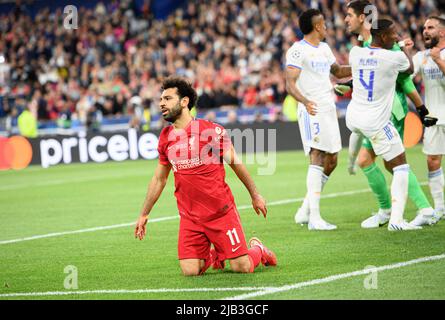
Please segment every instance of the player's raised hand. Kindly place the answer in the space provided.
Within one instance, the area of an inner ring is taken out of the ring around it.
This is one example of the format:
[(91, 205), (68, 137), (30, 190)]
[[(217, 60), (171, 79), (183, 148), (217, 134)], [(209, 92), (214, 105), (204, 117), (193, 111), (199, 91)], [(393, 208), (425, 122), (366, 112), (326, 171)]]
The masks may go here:
[(145, 237), (146, 233), (146, 225), (148, 220), (148, 216), (140, 216), (136, 224), (135, 233), (135, 238), (139, 238), (139, 240), (141, 240)]
[(304, 104), (308, 113), (313, 116), (316, 115), (317, 111), (316, 107), (317, 107), (316, 103), (315, 103), (311, 101), (308, 101), (305, 103)]
[(252, 205), (256, 213), (257, 213), (259, 216), (261, 212), (266, 219), (267, 212), (266, 201), (260, 194), (258, 194), (253, 197), (252, 198)]
[(435, 60), (435, 62), (441, 59), (440, 56), (441, 49), (437, 47), (435, 47), (430, 49), (430, 55), (434, 62)]
[(407, 38), (401, 41), (405, 42), (404, 43), (404, 46), (408, 49), (412, 49), (414, 46), (414, 42), (411, 38)]

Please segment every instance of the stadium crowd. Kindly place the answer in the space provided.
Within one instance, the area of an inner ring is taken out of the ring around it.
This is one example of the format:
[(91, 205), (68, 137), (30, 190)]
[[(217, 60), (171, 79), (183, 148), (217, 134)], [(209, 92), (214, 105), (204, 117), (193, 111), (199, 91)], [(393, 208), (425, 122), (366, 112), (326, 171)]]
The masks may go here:
[[(83, 123), (91, 124), (98, 112), (103, 116), (134, 115), (136, 127), (144, 109), (156, 114), (161, 79), (170, 74), (182, 75), (192, 80), (199, 95), (198, 110), (221, 108), (233, 109), (280, 105), (286, 96), (283, 69), (284, 54), (291, 45), (302, 36), (297, 24), (299, 13), (312, 6), (321, 9), (327, 20), (328, 33), (327, 42), (333, 50), (340, 64), (347, 63), (348, 50), (356, 43), (356, 37), (347, 33), (344, 21), (346, 0), (258, 0), (232, 0), (228, 1), (208, 0), (190, 0), (185, 7), (175, 11), (165, 20), (154, 20), (148, 1), (142, 10), (136, 10), (131, 0), (114, 1), (100, 3), (93, 9), (78, 8), (78, 29), (65, 29), (63, 7), (55, 12), (41, 10), (33, 19), (24, 4), (18, 4), (12, 12), (0, 16), (0, 117), (15, 117), (27, 107), (39, 121), (79, 119)], [(421, 27), (429, 14), (438, 14), (439, 2), (432, 0), (376, 0), (380, 14), (390, 15), (397, 23), (401, 33), (414, 39), (417, 49), (423, 49)]]

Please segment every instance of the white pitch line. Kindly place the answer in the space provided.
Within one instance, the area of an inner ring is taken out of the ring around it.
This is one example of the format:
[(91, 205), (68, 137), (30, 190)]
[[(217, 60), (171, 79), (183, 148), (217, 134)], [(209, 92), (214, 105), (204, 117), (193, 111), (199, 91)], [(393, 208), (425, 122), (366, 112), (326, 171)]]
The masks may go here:
[[(135, 222), (131, 222), (127, 223), (119, 224), (114, 225), (94, 227), (90, 228), (71, 231), (59, 232), (40, 235), (8, 240), (4, 240), (0, 241), (0, 245), (20, 242), (53, 237), (75, 234), (113, 229), (135, 225)], [(343, 196), (347, 196), (370, 192), (370, 189), (360, 189), (358, 190), (341, 192), (323, 195), (322, 196), (323, 199), (340, 197)], [(295, 198), (293, 199), (287, 199), (269, 202), (268, 201), (267, 206), (274, 206), (298, 202), (304, 201), (304, 198)], [(177, 219), (179, 216), (170, 216), (159, 218), (150, 219), (149, 223), (159, 222)], [(239, 211), (240, 210), (250, 209), (252, 205), (242, 205), (237, 207)], [(421, 185), (425, 185), (428, 183), (421, 183)]]
[(397, 263), (374, 268), (370, 269), (359, 270), (352, 272), (334, 275), (328, 277), (297, 283), (291, 285), (287, 285), (279, 287), (273, 287), (246, 294), (226, 298), (223, 300), (243, 300), (252, 298), (256, 298), (267, 295), (299, 289), (305, 287), (327, 283), (339, 280), (368, 274), (372, 272), (379, 272), (387, 270), (396, 269), (416, 264), (433, 261), (445, 259), (445, 254), (440, 254), (442, 255), (430, 256), (416, 259), (404, 262)]
[[(130, 223), (126, 223), (107, 226), (103, 226), (71, 231), (53, 233), (22, 238), (17, 239), (0, 241), (0, 245), (13, 243), (26, 241), (39, 239), (66, 235), (82, 233), (98, 231), (106, 230), (130, 226), (135, 225), (135, 221)], [(147, 222), (151, 223), (164, 221), (176, 219), (180, 216), (168, 216), (170, 217), (165, 217), (152, 219)]]
[(76, 295), (99, 294), (126, 294), (149, 293), (172, 293), (195, 292), (215, 292), (238, 291), (254, 291), (270, 289), (274, 287), (235, 287), (233, 288), (176, 288), (168, 289), (170, 288), (150, 289), (139, 289), (129, 290), (125, 289), (109, 290), (100, 290), (78, 291), (59, 291), (37, 292), (23, 292), (4, 294), (0, 294), (0, 298), (15, 297), (27, 297), (50, 296), (57, 296)]
[(48, 181), (40, 181), (32, 183), (11, 185), (12, 184), (4, 185), (0, 186), (0, 191), (11, 191), (19, 189), (27, 188), (42, 187), (49, 186), (53, 186), (70, 183), (70, 184), (75, 183), (80, 183), (84, 182), (97, 181), (110, 180), (127, 177), (132, 176), (140, 176), (140, 174), (134, 173), (129, 173), (127, 174), (116, 174), (104, 176), (80, 177), (68, 180), (64, 179), (55, 179)]

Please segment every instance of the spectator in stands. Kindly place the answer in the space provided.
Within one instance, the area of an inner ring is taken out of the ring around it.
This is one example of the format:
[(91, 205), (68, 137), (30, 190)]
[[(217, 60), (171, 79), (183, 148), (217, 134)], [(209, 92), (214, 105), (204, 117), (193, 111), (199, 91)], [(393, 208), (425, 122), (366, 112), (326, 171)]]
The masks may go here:
[(238, 117), (236, 111), (232, 110), (230, 110), (229, 112), (228, 110), (227, 118), (227, 122), (230, 124), (234, 124), (238, 122)]
[(129, 127), (139, 129), (142, 125), (144, 122), (144, 109), (142, 105), (142, 99), (138, 96), (133, 96), (129, 101), (127, 109), (127, 113), (131, 116), (129, 123)]
[[(37, 120), (35, 115), (31, 112), (29, 107), (26, 107), (20, 114), (18, 117), (18, 125), (19, 131), (21, 135), (30, 138), (35, 138), (38, 136), (37, 125)], [(35, 105), (35, 102), (31, 102), (31, 106), (34, 103)]]
[(206, 120), (214, 122), (215, 120), (216, 122), (216, 113), (214, 111), (210, 111), (206, 114), (205, 118)]

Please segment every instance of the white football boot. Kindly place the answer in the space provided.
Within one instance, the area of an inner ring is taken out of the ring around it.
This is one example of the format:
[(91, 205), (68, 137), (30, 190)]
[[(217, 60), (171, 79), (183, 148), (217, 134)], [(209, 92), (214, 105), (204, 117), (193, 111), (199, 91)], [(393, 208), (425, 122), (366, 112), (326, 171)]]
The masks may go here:
[(430, 208), (425, 208), (427, 209), (420, 209), (418, 213), (414, 220), (411, 221), (410, 224), (415, 226), (432, 225), (437, 223), (440, 219), (439, 215), (435, 213), (434, 209)]
[(361, 223), (361, 227), (366, 229), (377, 228), (384, 225), (388, 223), (390, 219), (390, 213), (386, 213), (379, 211), (380, 212), (376, 213), (369, 218), (365, 220)]
[(300, 225), (307, 224), (308, 224), (309, 220), (309, 210), (304, 210), (301, 206), (296, 213), (294, 217), (296, 225), (297, 224), (302, 224)]
[(388, 230), (391, 231), (403, 231), (414, 230), (418, 230), (422, 229), (422, 227), (413, 225), (404, 220), (402, 222), (398, 223), (393, 223), (390, 221), (388, 225)]
[(321, 218), (317, 218), (309, 219), (308, 225), (308, 229), (310, 230), (329, 231), (337, 229), (337, 226), (329, 223), (324, 220), (320, 217)]

